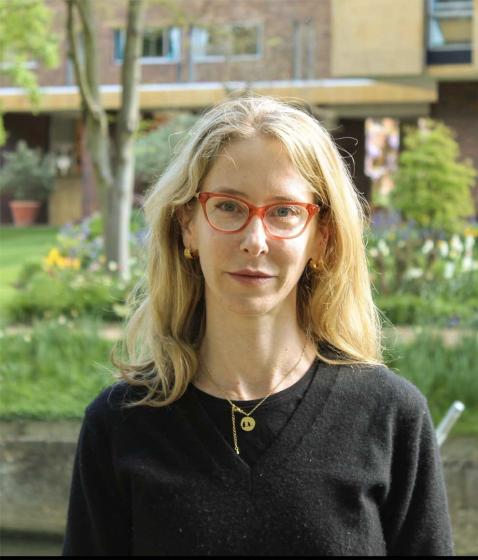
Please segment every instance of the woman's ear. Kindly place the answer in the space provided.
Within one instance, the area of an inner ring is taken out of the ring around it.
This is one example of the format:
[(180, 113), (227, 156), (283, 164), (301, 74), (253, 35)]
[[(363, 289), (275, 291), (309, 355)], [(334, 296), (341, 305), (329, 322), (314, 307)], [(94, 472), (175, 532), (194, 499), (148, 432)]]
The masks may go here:
[(184, 246), (192, 249), (192, 240), (193, 236), (192, 225), (193, 213), (194, 209), (187, 204), (186, 205), (179, 207), (176, 211), (177, 218), (180, 225), (182, 234), (183, 242)]
[(330, 238), (330, 233), (329, 226), (325, 224), (320, 224), (317, 228), (316, 233), (315, 242), (313, 246), (313, 253), (311, 256), (314, 261), (320, 262), (324, 258)]

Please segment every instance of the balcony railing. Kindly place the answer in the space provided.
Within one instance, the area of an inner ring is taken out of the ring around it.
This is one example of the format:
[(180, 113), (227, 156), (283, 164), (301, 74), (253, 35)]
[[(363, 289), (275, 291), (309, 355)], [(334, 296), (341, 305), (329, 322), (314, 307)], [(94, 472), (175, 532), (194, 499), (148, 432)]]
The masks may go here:
[(472, 40), (473, 0), (428, 0), (428, 41), (427, 64), (462, 64), (471, 62)]
[(431, 2), (431, 15), (438, 18), (448, 18), (467, 17), (471, 17), (473, 12), (473, 0), (435, 0)]

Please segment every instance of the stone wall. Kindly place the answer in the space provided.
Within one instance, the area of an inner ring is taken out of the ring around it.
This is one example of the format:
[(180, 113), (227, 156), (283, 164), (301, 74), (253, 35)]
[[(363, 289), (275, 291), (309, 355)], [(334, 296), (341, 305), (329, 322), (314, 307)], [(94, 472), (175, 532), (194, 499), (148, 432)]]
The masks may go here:
[[(38, 539), (57, 538), (56, 550), (64, 532), (75, 449), (80, 426), (80, 421), (44, 422), (18, 421), (11, 422), (2, 421), (0, 425), (0, 464), (2, 513), (0, 530), (5, 534), (32, 535), (24, 538), (24, 546), (28, 545), (29, 539)], [(478, 438), (448, 438), (441, 450), (457, 554), (478, 554), (475, 536), (478, 518)]]

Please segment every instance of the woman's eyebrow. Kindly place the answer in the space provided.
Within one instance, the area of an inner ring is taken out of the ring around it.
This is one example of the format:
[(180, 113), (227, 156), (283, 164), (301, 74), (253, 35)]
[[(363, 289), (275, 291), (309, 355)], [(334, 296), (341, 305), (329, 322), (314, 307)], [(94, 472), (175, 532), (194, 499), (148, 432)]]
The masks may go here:
[[(246, 198), (248, 198), (247, 194), (241, 191), (232, 188), (226, 187), (221, 187), (217, 191), (213, 191), (216, 193), (225, 194), (232, 194)], [(270, 198), (269, 200), (278, 200), (297, 201), (297, 198), (291, 195), (278, 195)]]

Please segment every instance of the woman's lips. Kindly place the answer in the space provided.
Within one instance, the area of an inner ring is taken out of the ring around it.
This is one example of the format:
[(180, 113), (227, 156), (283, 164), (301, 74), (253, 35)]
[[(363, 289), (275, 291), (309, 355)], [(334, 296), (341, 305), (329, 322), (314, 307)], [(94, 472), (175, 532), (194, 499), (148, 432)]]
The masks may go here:
[(259, 285), (264, 284), (273, 279), (274, 277), (271, 276), (267, 277), (263, 277), (243, 275), (227, 273), (237, 281), (244, 284), (252, 284)]

